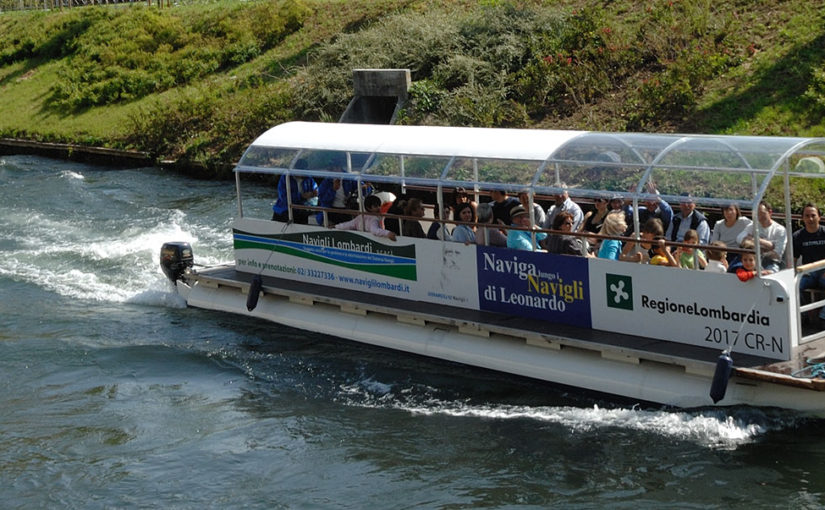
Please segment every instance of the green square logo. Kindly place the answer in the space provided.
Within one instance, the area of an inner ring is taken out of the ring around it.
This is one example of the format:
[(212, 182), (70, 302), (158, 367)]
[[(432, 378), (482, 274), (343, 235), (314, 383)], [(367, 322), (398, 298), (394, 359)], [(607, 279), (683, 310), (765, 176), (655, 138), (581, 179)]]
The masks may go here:
[(633, 310), (632, 278), (628, 276), (622, 275), (606, 274), (606, 287), (607, 307), (629, 310)]

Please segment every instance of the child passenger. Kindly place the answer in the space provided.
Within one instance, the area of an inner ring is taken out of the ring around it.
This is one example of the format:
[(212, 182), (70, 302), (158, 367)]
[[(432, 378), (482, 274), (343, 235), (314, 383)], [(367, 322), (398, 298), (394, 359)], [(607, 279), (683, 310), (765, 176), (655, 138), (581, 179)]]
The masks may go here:
[(665, 239), (662, 237), (656, 239), (655, 250), (655, 254), (651, 257), (650, 262), (651, 265), (655, 265), (675, 267), (679, 267), (679, 263), (667, 247)]
[[(736, 269), (736, 274), (740, 281), (745, 282), (757, 276), (756, 265), (756, 257), (755, 253), (742, 253), (741, 258), (742, 266)], [(752, 240), (745, 240), (740, 247), (751, 250), (756, 246)], [(771, 274), (771, 271), (763, 269), (762, 271), (762, 275)]]
[[(678, 257), (680, 268), (694, 269), (698, 266), (700, 268), (704, 268), (708, 264), (704, 254), (701, 250), (691, 247), (682, 246), (675, 249), (674, 257)], [(699, 239), (698, 232), (694, 229), (690, 229), (685, 232), (683, 242), (689, 244), (698, 244)]]
[(727, 244), (722, 241), (714, 241), (710, 243), (711, 248), (708, 248), (707, 252), (708, 262), (704, 269), (708, 272), (719, 273), (726, 273), (728, 268), (727, 254), (726, 252)]
[(396, 241), (396, 234), (383, 228), (383, 219), (373, 214), (380, 213), (381, 203), (381, 199), (374, 195), (368, 195), (364, 201), (364, 207), (367, 212), (372, 214), (362, 214), (346, 222), (335, 225), (335, 229), (346, 230), (364, 231), (369, 232), (378, 237), (385, 237), (393, 241)]
[(649, 218), (644, 224), (640, 233), (641, 242), (628, 242), (623, 249), (620, 260), (639, 263), (649, 263), (652, 257), (656, 255), (656, 251), (652, 245), (652, 241), (665, 235), (662, 221), (658, 218)]

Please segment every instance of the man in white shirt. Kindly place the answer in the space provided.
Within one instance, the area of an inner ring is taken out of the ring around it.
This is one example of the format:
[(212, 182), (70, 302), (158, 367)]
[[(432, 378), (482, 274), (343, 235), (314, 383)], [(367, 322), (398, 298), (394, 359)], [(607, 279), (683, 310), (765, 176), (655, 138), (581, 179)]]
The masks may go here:
[(563, 188), (562, 191), (554, 196), (555, 203), (549, 207), (545, 219), (543, 226), (544, 229), (552, 229), (553, 222), (555, 218), (560, 212), (565, 211), (573, 215), (573, 220), (574, 224), (572, 230), (574, 232), (578, 231), (582, 223), (584, 216), (580, 206), (570, 199), (564, 183), (560, 183), (559, 187)]
[[(782, 265), (782, 257), (786, 248), (787, 233), (785, 227), (772, 220), (772, 210), (770, 206), (767, 202), (763, 201), (758, 205), (757, 216), (757, 221), (759, 222), (760, 238), (760, 247), (762, 258), (762, 268), (774, 272), (778, 272)], [(745, 240), (749, 240), (754, 241), (754, 224), (751, 224), (742, 231), (737, 237), (737, 243), (741, 246)]]

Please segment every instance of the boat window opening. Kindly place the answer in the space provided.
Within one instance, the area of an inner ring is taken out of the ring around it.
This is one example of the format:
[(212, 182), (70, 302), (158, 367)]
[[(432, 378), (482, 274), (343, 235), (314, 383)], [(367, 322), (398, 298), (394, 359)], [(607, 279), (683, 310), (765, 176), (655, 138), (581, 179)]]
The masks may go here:
[(289, 168), (291, 163), (299, 153), (299, 149), (285, 149), (255, 146), (253, 145), (245, 152), (240, 161), (239, 166), (246, 167), (248, 172), (252, 171), (256, 168), (261, 169), (282, 169)]

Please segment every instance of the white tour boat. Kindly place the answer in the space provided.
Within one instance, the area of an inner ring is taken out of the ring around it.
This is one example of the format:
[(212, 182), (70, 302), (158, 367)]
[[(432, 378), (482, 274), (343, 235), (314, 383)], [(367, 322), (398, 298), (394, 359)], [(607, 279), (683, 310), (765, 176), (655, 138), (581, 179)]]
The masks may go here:
[[(632, 225), (638, 237), (640, 204), (657, 198), (676, 205), (689, 192), (699, 208), (717, 208), (735, 203), (744, 211), (755, 210), (770, 185), (784, 189), (784, 203), (776, 208), (789, 212), (793, 183), (799, 178), (825, 178), (819, 169), (825, 150), (825, 139), (772, 137), (648, 134), (291, 122), (273, 127), (252, 143), (236, 168), (238, 215), (233, 224), (234, 264), (194, 269), (190, 245), (168, 242), (161, 250), (161, 264), (189, 306), (235, 313), (350, 340), (652, 403), (686, 407), (745, 405), (779, 407), (825, 416), (825, 378), (817, 377), (825, 348), (825, 334), (803, 326), (802, 316), (815, 314), (823, 301), (802, 305), (798, 289), (800, 277), (825, 265), (796, 266), (789, 235), (795, 230), (789, 214), (783, 215), (788, 241), (783, 270), (743, 282), (734, 275), (634, 263), (399, 236), (395, 241), (366, 232), (338, 230), (321, 225), (270, 220), (272, 209), (244, 209), (242, 174), (272, 174), (277, 178), (322, 179), (343, 177), (384, 190), (426, 193), (445, 210), (444, 196), (459, 185), (483, 202), (491, 191), (528, 192), (530, 201), (547, 199), (565, 189), (582, 204), (607, 194), (622, 197), (632, 209)], [(308, 208), (328, 214), (328, 209), (296, 204), (289, 200), (289, 216)], [(759, 227), (755, 228), (756, 257), (759, 261)]]

